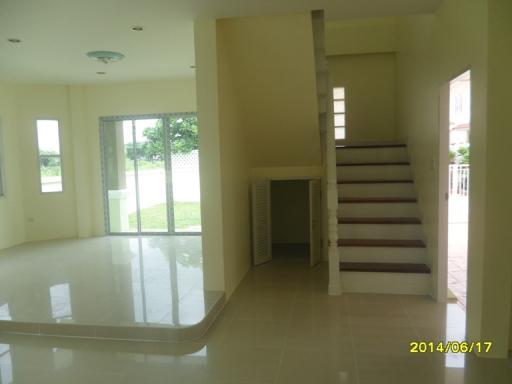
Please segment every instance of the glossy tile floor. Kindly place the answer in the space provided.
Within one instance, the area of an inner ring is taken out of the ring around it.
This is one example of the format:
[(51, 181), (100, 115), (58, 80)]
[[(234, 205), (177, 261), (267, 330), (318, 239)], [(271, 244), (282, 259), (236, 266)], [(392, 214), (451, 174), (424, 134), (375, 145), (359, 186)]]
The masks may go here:
[(180, 327), (195, 324), (202, 320), (213, 304), (223, 295), (219, 292), (204, 292), (203, 287), (201, 236), (167, 236), (163, 237), (107, 237), (77, 240), (54, 241), (28, 244), (0, 251), (0, 320), (8, 321), (47, 324), (67, 324), (121, 326), (159, 326)]
[(215, 324), (203, 338), (189, 343), (154, 343), (109, 341), (0, 334), (0, 380), (1, 384), (118, 383), (175, 383), (254, 384), (275, 383), (306, 384), (338, 383), (379, 384), (394, 383), (457, 384), (461, 383), (498, 384), (512, 382), (512, 364), (506, 360), (477, 359), (471, 355), (409, 354), (409, 341), (418, 339), (451, 340), (464, 339), (464, 313), (457, 304), (437, 304), (425, 297), (386, 295), (348, 294), (338, 297), (326, 296), (326, 265), (321, 265), (311, 270), (303, 259), (285, 258), (254, 269), (246, 277)]

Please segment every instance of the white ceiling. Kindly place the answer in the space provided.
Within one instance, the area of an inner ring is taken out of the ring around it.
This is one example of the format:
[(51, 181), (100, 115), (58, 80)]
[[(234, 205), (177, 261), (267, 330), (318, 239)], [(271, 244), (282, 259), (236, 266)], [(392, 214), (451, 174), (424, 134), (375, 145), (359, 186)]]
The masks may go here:
[[(36, 83), (87, 83), (168, 78), (175, 77), (194, 76), (194, 71), (189, 67), (194, 63), (193, 20), (200, 18), (246, 16), (324, 9), (328, 19), (343, 19), (425, 13), (434, 11), (441, 0), (0, 0), (0, 80), (13, 82)], [(90, 50), (110, 50), (122, 52), (127, 57), (120, 62), (107, 65), (95, 62), (84, 55)], [(135, 25), (145, 26), (144, 32), (134, 32), (130, 29)], [(7, 43), (7, 38), (18, 38), (23, 41), (19, 44)], [(106, 71), (108, 75), (98, 76), (96, 71)]]

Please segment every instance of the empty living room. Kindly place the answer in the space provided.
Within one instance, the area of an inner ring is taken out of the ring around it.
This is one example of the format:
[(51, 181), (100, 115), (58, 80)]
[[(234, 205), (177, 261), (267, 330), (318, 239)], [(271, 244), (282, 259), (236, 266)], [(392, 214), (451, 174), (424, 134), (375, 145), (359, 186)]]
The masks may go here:
[(165, 383), (196, 384), (508, 384), (512, 383), (512, 183), (508, 169), (512, 133), (509, 96), (512, 85), (512, 2), (508, 0), (284, 0), (272, 2), (257, 0), (0, 0), (0, 384)]

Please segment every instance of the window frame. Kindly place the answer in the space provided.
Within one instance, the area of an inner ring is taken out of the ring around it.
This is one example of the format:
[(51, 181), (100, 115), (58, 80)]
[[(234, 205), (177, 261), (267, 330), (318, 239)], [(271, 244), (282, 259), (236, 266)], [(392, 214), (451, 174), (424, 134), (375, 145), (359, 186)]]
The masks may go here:
[[(347, 113), (347, 108), (346, 104), (347, 94), (347, 90), (346, 86), (332, 86), (332, 102), (333, 120), (333, 124), (334, 134), (335, 140), (347, 140), (347, 119), (346, 121)], [(342, 101), (344, 108), (344, 112), (336, 113), (334, 109), (335, 103)], [(335, 121), (337, 115), (343, 115), (344, 119), (344, 125), (337, 126)], [(335, 89), (343, 89), (343, 98), (335, 98), (334, 95)], [(336, 129), (341, 129), (339, 128), (343, 128), (344, 134), (344, 138), (336, 138)]]
[[(35, 133), (37, 153), (37, 158), (36, 158), (39, 180), (39, 192), (42, 194), (55, 194), (64, 193), (65, 190), (64, 185), (64, 172), (63, 161), (62, 140), (61, 121), (59, 118), (51, 117), (36, 117), (35, 120)], [(59, 155), (41, 155), (40, 151), (39, 140), (38, 121), (56, 121), (57, 123), (59, 143)], [(43, 191), (43, 187), (41, 169), (41, 157), (58, 157), (60, 161), (61, 191)]]

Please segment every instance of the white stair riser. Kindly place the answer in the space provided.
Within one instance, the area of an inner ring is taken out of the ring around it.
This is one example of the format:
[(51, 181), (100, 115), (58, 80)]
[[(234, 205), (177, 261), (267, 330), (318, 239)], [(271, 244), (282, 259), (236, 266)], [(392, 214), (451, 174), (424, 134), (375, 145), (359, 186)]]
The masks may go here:
[(404, 180), (413, 178), (412, 177), (409, 165), (401, 166), (388, 165), (386, 166), (347, 166), (337, 167), (337, 174), (338, 180), (372, 180), (376, 179), (379, 180)]
[(416, 197), (414, 184), (410, 183), (391, 183), (389, 184), (338, 184), (338, 196), (341, 197)]
[(432, 280), (430, 274), (395, 273), (359, 272), (340, 272), (341, 286), (342, 292), (376, 293), (399, 294), (430, 295)]
[(420, 263), (425, 264), (427, 260), (426, 248), (374, 247), (342, 247), (338, 247), (338, 252), (340, 261), (349, 262), (401, 263)]
[(419, 211), (416, 203), (353, 203), (347, 204), (343, 203), (338, 206), (340, 217), (419, 217)]
[(409, 224), (338, 224), (338, 235), (340, 239), (386, 239), (409, 240), (418, 240), (423, 238), (421, 225)]
[(369, 148), (337, 149), (336, 152), (337, 162), (376, 162), (407, 161), (408, 157), (407, 149), (404, 147), (398, 147), (394, 148)]

